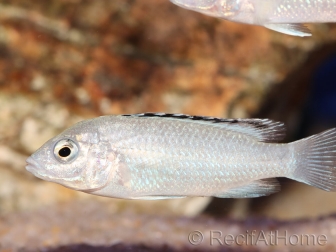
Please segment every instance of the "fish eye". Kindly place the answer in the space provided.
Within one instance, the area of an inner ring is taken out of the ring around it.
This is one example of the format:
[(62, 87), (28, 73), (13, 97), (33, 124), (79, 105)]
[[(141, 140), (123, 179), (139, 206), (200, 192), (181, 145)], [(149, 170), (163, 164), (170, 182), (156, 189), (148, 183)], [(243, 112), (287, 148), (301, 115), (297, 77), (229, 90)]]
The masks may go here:
[(56, 143), (55, 147), (54, 148), (54, 155), (58, 161), (63, 162), (70, 162), (76, 159), (78, 155), (78, 147), (76, 143), (73, 140), (69, 139), (63, 139)]

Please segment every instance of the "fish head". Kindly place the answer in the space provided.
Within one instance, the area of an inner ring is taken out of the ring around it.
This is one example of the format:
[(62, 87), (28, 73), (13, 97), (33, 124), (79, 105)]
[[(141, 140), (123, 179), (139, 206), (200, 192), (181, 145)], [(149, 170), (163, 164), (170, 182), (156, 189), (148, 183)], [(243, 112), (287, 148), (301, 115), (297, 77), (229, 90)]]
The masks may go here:
[(90, 119), (77, 124), (48, 141), (42, 146), (26, 160), (27, 164), (26, 169), (37, 177), (47, 181), (55, 182), (72, 189), (83, 191), (88, 191), (103, 188), (109, 182), (111, 171), (117, 164), (117, 157), (111, 149), (110, 144), (100, 140), (100, 136), (98, 128), (91, 124)]

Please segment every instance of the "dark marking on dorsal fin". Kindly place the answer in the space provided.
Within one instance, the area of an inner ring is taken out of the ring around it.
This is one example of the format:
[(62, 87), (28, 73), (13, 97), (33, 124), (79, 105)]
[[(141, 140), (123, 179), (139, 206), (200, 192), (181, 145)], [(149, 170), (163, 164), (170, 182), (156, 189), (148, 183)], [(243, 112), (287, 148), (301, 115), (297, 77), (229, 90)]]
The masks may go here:
[(216, 123), (226, 122), (227, 123), (237, 123), (239, 122), (238, 119), (228, 119), (213, 117), (201, 116), (197, 116), (182, 114), (162, 113), (154, 113), (149, 112), (149, 113), (130, 114), (122, 115), (123, 116), (128, 116), (147, 117), (156, 117), (167, 118), (182, 119), (186, 119), (211, 122)]
[(140, 114), (133, 114), (121, 115), (123, 116), (132, 117), (172, 119), (177, 120), (183, 120), (198, 123), (211, 125), (216, 127), (220, 127), (229, 130), (248, 135), (256, 138), (260, 141), (267, 142), (276, 142), (282, 140), (285, 134), (285, 129), (284, 124), (280, 122), (276, 122), (268, 119), (229, 119), (213, 117), (201, 116), (195, 116), (183, 114), (161, 113), (142, 113)]

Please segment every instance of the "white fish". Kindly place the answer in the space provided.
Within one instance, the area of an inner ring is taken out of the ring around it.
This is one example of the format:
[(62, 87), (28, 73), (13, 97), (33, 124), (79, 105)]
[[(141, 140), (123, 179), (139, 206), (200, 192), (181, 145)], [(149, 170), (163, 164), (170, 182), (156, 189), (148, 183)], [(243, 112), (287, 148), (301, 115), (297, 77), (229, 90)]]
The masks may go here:
[(311, 36), (311, 31), (301, 23), (315, 23), (336, 22), (336, 0), (169, 0), (173, 3), (181, 7), (203, 13), (204, 14), (232, 21), (263, 26), (276, 31), (290, 35), (299, 36)]
[(305, 139), (287, 144), (270, 143), (279, 140), (284, 136), (284, 124), (266, 119), (225, 119), (184, 115), (180, 114), (147, 113), (132, 115), (106, 116), (83, 121), (71, 127), (47, 142), (27, 159), (26, 169), (41, 179), (58, 183), (70, 188), (93, 194), (111, 197), (131, 199), (161, 199), (191, 196), (239, 197), (259, 197), (279, 191), (280, 187), (275, 177), (287, 177), (329, 191), (336, 191), (336, 129), (332, 129)]

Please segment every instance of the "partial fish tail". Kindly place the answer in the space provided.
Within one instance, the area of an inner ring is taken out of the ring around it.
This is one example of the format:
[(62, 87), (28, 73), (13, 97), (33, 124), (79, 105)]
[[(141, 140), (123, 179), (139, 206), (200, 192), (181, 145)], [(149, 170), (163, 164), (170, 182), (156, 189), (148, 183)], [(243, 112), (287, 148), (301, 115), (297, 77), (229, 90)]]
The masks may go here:
[(294, 154), (296, 162), (295, 169), (289, 177), (290, 178), (327, 191), (336, 191), (336, 127), (316, 135), (291, 143), (290, 144), (294, 146)]

